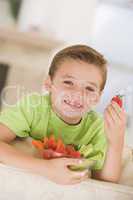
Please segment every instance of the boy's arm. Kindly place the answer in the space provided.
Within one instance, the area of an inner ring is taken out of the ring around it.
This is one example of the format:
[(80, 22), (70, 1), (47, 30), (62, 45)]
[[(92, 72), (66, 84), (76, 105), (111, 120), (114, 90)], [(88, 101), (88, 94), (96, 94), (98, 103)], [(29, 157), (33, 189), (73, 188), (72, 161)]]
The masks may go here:
[[(24, 153), (20, 152), (12, 146), (11, 147), (10, 142), (14, 140), (16, 137), (16, 136), (9, 128), (2, 124), (0, 124), (0, 162), (17, 167), (29, 170), (32, 172), (37, 172), (39, 171), (37, 165), (37, 161), (35, 165), (35, 161), (39, 160), (40, 159), (36, 159), (29, 155)], [(44, 165), (44, 171), (46, 170), (47, 164), (46, 167)], [(41, 166), (40, 164), (40, 166), (39, 169)]]
[(68, 169), (67, 166), (68, 165), (78, 164), (79, 163), (79, 159), (70, 159), (64, 158), (48, 160), (40, 159), (19, 151), (9, 144), (12, 140), (14, 140), (16, 136), (15, 135), (10, 129), (2, 124), (0, 124), (0, 162), (1, 162), (8, 165), (27, 170), (30, 172), (39, 174), (59, 184), (75, 184), (84, 180), (88, 178), (87, 176), (88, 176), (87, 171), (80, 173), (73, 172)]
[(92, 175), (94, 178), (99, 179), (105, 181), (118, 182), (120, 178), (122, 165), (122, 155), (124, 144), (124, 137), (126, 126), (126, 115), (124, 109), (119, 107), (116, 102), (111, 102), (111, 103), (106, 109), (104, 114), (105, 122), (105, 131), (107, 135), (108, 143), (108, 149), (107, 151), (106, 158), (103, 169), (98, 171), (93, 172)]
[(117, 149), (119, 148), (115, 149), (112, 145), (112, 147), (108, 147), (106, 158), (104, 165), (102, 170), (93, 171), (92, 173), (92, 177), (99, 180), (107, 181), (117, 183), (119, 181), (121, 173), (121, 168), (122, 162), (121, 164), (122, 158), (122, 149)]

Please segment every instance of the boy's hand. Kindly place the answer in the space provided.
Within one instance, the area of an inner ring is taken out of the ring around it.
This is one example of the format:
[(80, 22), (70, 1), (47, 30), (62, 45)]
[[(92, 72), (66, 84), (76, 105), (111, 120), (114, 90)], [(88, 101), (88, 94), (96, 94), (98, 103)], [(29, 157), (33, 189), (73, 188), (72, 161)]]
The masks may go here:
[(68, 184), (75, 184), (87, 179), (88, 179), (89, 175), (88, 174), (88, 170), (85, 170), (81, 172), (75, 172), (70, 170), (67, 166), (72, 165), (77, 165), (83, 161), (80, 159), (64, 158), (57, 158), (59, 159), (54, 159), (48, 160), (49, 171), (48, 178), (53, 181), (59, 184), (67, 185)]
[(107, 107), (105, 110), (104, 115), (104, 119), (105, 131), (107, 136), (108, 142), (108, 148), (106, 157), (104, 165), (102, 170), (98, 172), (96, 172), (93, 176), (98, 179), (100, 180), (109, 181), (116, 183), (118, 183), (120, 179), (122, 166), (122, 154), (124, 142), (124, 138), (126, 126), (126, 115), (124, 109), (119, 106), (115, 101), (111, 101), (111, 102)]
[(105, 132), (106, 132), (109, 144), (109, 146), (117, 150), (122, 150), (124, 143), (124, 137), (126, 126), (126, 115), (124, 109), (119, 106), (116, 102), (112, 101), (111, 102), (107, 107), (105, 110), (104, 114), (105, 124)]

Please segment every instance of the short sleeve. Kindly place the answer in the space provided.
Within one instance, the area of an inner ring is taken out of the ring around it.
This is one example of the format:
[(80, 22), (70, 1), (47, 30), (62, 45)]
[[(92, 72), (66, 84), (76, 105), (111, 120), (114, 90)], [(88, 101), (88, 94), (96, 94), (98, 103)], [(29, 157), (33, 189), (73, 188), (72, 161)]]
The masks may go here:
[(0, 115), (0, 123), (4, 124), (5, 125), (10, 129), (16, 134), (16, 136), (22, 137), (26, 137), (29, 136), (30, 130), (31, 125), (33, 117), (33, 111), (32, 107), (29, 102), (31, 101), (29, 101), (31, 97), (30, 96), (26, 96), (19, 101), (18, 100), (17, 104), (11, 107), (9, 107), (2, 111)]
[(94, 165), (93, 170), (101, 170), (103, 168), (106, 156), (107, 148), (107, 143), (106, 138), (101, 135), (102, 136), (99, 136), (95, 138), (97, 141), (97, 143), (93, 145), (93, 152), (91, 156), (90, 154), (90, 159), (95, 160), (96, 160), (96, 164)]
[(88, 131), (91, 132), (88, 134), (93, 135), (93, 136), (89, 142), (88, 144), (81, 146), (80, 150), (83, 154), (85, 158), (96, 161), (94, 167), (93, 165), (92, 170), (101, 170), (103, 167), (106, 156), (107, 148), (107, 140), (104, 128), (104, 122), (102, 117), (98, 117), (95, 121), (95, 122), (92, 126)]

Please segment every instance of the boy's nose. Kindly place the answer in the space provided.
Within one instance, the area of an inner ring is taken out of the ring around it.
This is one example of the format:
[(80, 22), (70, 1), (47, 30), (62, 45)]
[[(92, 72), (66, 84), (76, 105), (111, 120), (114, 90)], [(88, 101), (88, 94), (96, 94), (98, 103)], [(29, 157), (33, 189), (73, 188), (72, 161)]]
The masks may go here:
[(79, 95), (78, 96), (76, 95), (77, 96), (73, 96), (71, 100), (71, 104), (74, 106), (80, 107), (83, 106), (83, 96)]

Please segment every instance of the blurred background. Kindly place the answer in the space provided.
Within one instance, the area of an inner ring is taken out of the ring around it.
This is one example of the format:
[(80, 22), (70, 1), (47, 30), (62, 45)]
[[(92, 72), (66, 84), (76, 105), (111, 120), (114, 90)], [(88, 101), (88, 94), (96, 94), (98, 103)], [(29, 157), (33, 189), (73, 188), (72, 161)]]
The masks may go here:
[(103, 113), (104, 109), (114, 95), (119, 93), (124, 95), (124, 106), (126, 110), (128, 118), (127, 123), (126, 143), (131, 146), (133, 146), (133, 38), (133, 0), (61, 0), (0, 0), (0, 79), (1, 109), (7, 105), (13, 105), (21, 96), (31, 92), (41, 92), (43, 89), (43, 82), (48, 69), (49, 64), (54, 54), (63, 47), (73, 44), (86, 44), (95, 48), (105, 55), (109, 63), (108, 70), (108, 77), (107, 84), (100, 103), (96, 109), (98, 111)]

